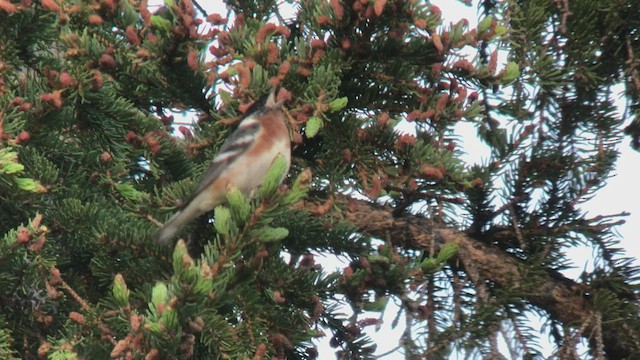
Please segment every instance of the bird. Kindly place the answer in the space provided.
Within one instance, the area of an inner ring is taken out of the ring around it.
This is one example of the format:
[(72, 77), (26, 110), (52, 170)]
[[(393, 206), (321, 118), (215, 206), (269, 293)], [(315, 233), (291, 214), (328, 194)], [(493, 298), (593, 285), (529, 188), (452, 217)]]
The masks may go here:
[(281, 183), (288, 172), (291, 160), (291, 141), (285, 115), (282, 108), (284, 100), (276, 101), (275, 88), (269, 95), (254, 103), (246, 112), (235, 131), (227, 138), (196, 186), (190, 199), (183, 208), (176, 212), (156, 233), (154, 237), (160, 245), (169, 245), (182, 226), (215, 207), (226, 202), (226, 193), (235, 188), (248, 197), (255, 195), (255, 190), (261, 186), (273, 162), (278, 156), (282, 156), (286, 163), (286, 169), (282, 178)]

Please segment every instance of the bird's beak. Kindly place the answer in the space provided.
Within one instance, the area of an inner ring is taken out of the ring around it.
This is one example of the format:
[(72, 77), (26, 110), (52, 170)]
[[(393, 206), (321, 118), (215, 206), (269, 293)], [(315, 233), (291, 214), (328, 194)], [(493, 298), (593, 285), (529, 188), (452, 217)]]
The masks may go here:
[(276, 102), (276, 90), (277, 89), (273, 88), (266, 101), (265, 107), (270, 110), (277, 110), (281, 109), (285, 101), (286, 100), (281, 100)]

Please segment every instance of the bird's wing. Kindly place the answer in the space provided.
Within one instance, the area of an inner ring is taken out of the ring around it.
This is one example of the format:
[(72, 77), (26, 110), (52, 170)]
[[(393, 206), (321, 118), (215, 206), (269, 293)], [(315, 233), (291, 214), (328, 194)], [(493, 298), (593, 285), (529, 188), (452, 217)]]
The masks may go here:
[(252, 146), (256, 140), (261, 129), (260, 123), (256, 120), (252, 118), (245, 118), (240, 125), (226, 140), (208, 168), (203, 175), (193, 193), (195, 197), (198, 194), (211, 184), (235, 161)]

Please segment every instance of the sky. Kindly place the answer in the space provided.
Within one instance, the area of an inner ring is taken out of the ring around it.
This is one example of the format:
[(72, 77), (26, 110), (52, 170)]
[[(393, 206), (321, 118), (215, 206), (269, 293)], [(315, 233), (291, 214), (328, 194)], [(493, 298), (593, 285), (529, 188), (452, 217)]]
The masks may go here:
[[(640, 233), (640, 197), (634, 193), (637, 183), (636, 167), (640, 161), (640, 153), (633, 151), (629, 144), (629, 139), (625, 138), (619, 145), (620, 156), (613, 176), (609, 178), (605, 187), (597, 192), (594, 197), (582, 205), (582, 209), (587, 212), (589, 217), (627, 212), (631, 214), (626, 219), (626, 223), (616, 228), (620, 237), (621, 245), (626, 251), (626, 255), (636, 259), (636, 264), (640, 264), (637, 259), (640, 258), (640, 239), (637, 238)], [(367, 331), (378, 345), (378, 355), (388, 352), (398, 345), (397, 341), (403, 329), (403, 323), (402, 318), (396, 330), (389, 330), (387, 326), (393, 322), (397, 314), (397, 309), (390, 305), (383, 317), (385, 329), (380, 331)], [(461, 158), (469, 164), (481, 162), (486, 159), (488, 154), (487, 147), (479, 141), (475, 129), (470, 126), (460, 126), (462, 141), (458, 144), (465, 153)], [(450, 22), (454, 23), (463, 18), (468, 19), (472, 28), (477, 24), (478, 12), (475, 6), (466, 6), (455, 0), (432, 0), (431, 3), (437, 5), (441, 10), (446, 24)], [(592, 268), (594, 255), (590, 248), (581, 248), (569, 251), (569, 256), (573, 259), (575, 267), (563, 272), (570, 278), (577, 278), (584, 268)], [(208, 1), (204, 0), (200, 2), (210, 13), (219, 13), (225, 16), (227, 11), (221, 1)], [(328, 339), (318, 343), (321, 358), (326, 359), (328, 354), (332, 354), (336, 350), (328, 347)], [(621, 112), (625, 110), (624, 98), (620, 97), (619, 107)], [(551, 347), (548, 343), (541, 345), (546, 353), (551, 353)], [(384, 359), (394, 359), (400, 355), (396, 352), (384, 357)], [(543, 326), (537, 319), (532, 319), (533, 328)], [(163, 1), (160, 0), (150, 0), (152, 8)], [(345, 265), (333, 264), (339, 267)]]

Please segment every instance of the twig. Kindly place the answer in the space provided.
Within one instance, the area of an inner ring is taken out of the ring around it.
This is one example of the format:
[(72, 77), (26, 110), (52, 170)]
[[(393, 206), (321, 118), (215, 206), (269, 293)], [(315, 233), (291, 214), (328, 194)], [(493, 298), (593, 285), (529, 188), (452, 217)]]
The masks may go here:
[(594, 356), (596, 360), (602, 360), (606, 359), (603, 342), (602, 335), (602, 317), (600, 312), (594, 312), (594, 323), (592, 332), (595, 344), (594, 345)]
[(394, 348), (386, 352), (379, 355), (375, 356), (375, 359), (380, 359), (384, 357), (392, 354), (398, 351), (401, 347), (401, 345), (399, 345)]
[(515, 209), (512, 203), (510, 203), (510, 210), (512, 223), (516, 237), (522, 248), (524, 251), (527, 247), (526, 244), (518, 223), (518, 218), (517, 220)]
[(274, 12), (276, 16), (281, 24), (282, 25), (286, 25), (285, 21), (281, 14), (280, 13), (280, 7), (278, 3), (274, 3)]
[(149, 214), (147, 214), (146, 218), (157, 226), (160, 227), (162, 227), (164, 224), (156, 219), (154, 217)]
[(90, 310), (90, 308), (87, 302), (70, 287), (64, 280), (60, 279), (60, 282), (64, 290), (66, 290), (73, 299), (80, 304), (81, 308), (86, 311)]
[[(86, 311), (91, 311), (90, 307), (86, 301), (62, 279), (59, 279), (60, 283), (63, 289), (80, 305), (82, 309)], [(98, 321), (97, 325), (103, 335), (103, 338), (107, 339), (114, 347), (117, 343), (113, 336), (111, 331), (105, 324), (100, 321)]]
[(197, 9), (202, 13), (204, 17), (208, 17), (208, 15), (206, 11), (196, 0), (192, 0), (192, 2)]
[(524, 353), (529, 353), (529, 349), (526, 340), (526, 338), (511, 313), (509, 311), (509, 317), (512, 323), (516, 337), (518, 341), (521, 345)]
[(501, 323), (499, 327), (500, 333), (504, 339), (508, 350), (512, 359), (517, 359), (517, 354), (515, 349), (513, 345), (509, 340), (511, 336), (508, 336), (507, 332), (502, 324)]

